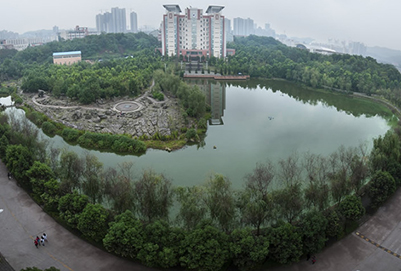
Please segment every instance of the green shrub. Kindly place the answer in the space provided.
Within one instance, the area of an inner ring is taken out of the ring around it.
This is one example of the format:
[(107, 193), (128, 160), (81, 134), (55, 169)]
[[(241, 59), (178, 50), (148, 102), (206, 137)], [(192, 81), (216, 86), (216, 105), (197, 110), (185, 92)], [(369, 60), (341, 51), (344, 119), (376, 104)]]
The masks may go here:
[(68, 128), (64, 128), (62, 132), (62, 137), (68, 142), (76, 142), (80, 136), (80, 132), (77, 130)]
[(153, 98), (159, 101), (163, 101), (164, 99), (164, 95), (159, 91), (153, 91), (152, 94)]
[(186, 138), (189, 140), (196, 140), (198, 136), (196, 130), (192, 128), (188, 130), (187, 130), (186, 134)]
[(47, 120), (48, 119), (44, 117), (46, 116), (38, 112), (34, 111), (29, 111), (26, 113), (26, 117), (32, 122), (36, 125), (41, 128), (43, 123), (43, 122)]
[(56, 134), (57, 130), (56, 126), (53, 123), (46, 121), (42, 123), (42, 129), (44, 133), (50, 136), (54, 136)]

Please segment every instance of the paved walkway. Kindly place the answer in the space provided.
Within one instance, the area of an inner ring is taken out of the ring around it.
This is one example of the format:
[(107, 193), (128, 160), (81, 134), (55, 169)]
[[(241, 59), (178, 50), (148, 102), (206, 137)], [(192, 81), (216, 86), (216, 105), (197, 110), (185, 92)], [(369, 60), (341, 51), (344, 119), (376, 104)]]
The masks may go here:
[[(76, 271), (97, 270), (101, 271), (118, 270), (158, 270), (145, 267), (139, 264), (114, 256), (91, 245), (72, 234), (59, 225), (38, 206), (21, 188), (16, 185), (15, 180), (8, 180), (5, 165), (0, 161), (0, 209), (4, 209), (0, 214), (0, 252), (15, 270), (34, 266), (43, 269), (53, 266), (61, 270)], [(394, 255), (401, 254), (401, 210), (400, 206), (401, 198), (401, 189), (399, 189), (393, 197), (357, 230), (369, 241), (354, 233), (350, 235), (316, 255), (318, 262), (314, 265), (303, 260), (293, 265), (274, 268), (269, 270), (281, 270), (298, 271), (303, 270), (348, 271), (374, 271), (378, 270), (395, 271), (401, 271), (401, 259)], [(47, 233), (49, 241), (45, 247), (34, 248), (33, 237), (43, 233)]]
[[(305, 259), (291, 266), (285, 266), (268, 270), (281, 271), (319, 270), (332, 271), (354, 271), (358, 270), (363, 271), (376, 271), (380, 270), (393, 271), (401, 271), (401, 259), (393, 255), (401, 253), (401, 189), (398, 190), (393, 197), (360, 227), (356, 230), (370, 241), (362, 238), (355, 233), (351, 234), (340, 241), (325, 249), (321, 253), (317, 254), (317, 263), (313, 265)], [(377, 243), (381, 248), (370, 242)]]

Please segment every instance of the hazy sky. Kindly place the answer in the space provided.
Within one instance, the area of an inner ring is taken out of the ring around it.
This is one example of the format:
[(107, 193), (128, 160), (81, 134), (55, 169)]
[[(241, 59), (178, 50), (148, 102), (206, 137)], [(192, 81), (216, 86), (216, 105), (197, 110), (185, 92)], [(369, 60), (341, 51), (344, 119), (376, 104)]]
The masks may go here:
[(329, 38), (364, 42), (367, 46), (381, 46), (401, 50), (401, 37), (399, 28), (401, 27), (401, 0), (221, 0), (212, 2), (204, 1), (182, 0), (178, 2), (168, 2), (160, 0), (69, 0), (0, 0), (0, 30), (6, 30), (21, 33), (32, 30), (49, 29), (56, 25), (61, 29), (73, 29), (76, 25), (96, 28), (95, 16), (101, 12), (110, 11), (112, 7), (126, 8), (127, 12), (134, 11), (138, 14), (138, 26), (148, 25), (158, 27), (165, 11), (162, 4), (179, 4), (182, 10), (190, 6), (205, 9), (210, 5), (219, 5), (226, 6), (221, 13), (231, 20), (237, 17), (253, 19), (260, 26), (264, 27), (264, 23), (269, 23), (277, 33), (300, 37), (310, 37), (324, 42)]

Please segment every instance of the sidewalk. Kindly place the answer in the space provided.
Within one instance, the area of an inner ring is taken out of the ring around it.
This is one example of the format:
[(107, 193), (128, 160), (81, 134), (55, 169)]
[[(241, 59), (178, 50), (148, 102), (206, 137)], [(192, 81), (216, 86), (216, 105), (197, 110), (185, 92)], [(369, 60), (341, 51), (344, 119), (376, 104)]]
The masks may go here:
[[(368, 239), (384, 247), (380, 248), (362, 238), (354, 233), (337, 242), (331, 246), (326, 248), (321, 253), (316, 254), (317, 262), (313, 265), (304, 258), (298, 263), (288, 266), (284, 266), (277, 268), (270, 269), (268, 270), (281, 271), (321, 270), (330, 271), (335, 271), (339, 270), (344, 271), (358, 270), (363, 271), (376, 271), (380, 270), (393, 271), (401, 271), (401, 259), (390, 253), (401, 254), (401, 210), (400, 206), (401, 200), (401, 189), (398, 189), (391, 199), (361, 226), (357, 230)], [(384, 249), (389, 250), (387, 253)]]

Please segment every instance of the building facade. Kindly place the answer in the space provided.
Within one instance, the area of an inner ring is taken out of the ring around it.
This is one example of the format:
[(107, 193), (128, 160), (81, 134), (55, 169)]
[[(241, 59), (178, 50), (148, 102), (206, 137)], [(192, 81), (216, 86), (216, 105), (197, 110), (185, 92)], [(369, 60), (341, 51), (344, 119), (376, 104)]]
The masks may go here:
[(65, 65), (70, 65), (81, 61), (82, 60), (81, 55), (81, 51), (71, 51), (69, 52), (59, 52), (53, 53), (53, 62), (54, 64)]
[(131, 12), (130, 15), (130, 29), (132, 33), (138, 33), (138, 29), (137, 14), (135, 12)]
[(213, 56), (218, 58), (226, 56), (226, 42), (225, 19), (221, 12), (224, 6), (209, 6), (205, 14), (202, 9), (194, 8), (191, 7), (186, 9), (184, 14), (181, 14), (181, 8), (177, 5), (164, 5), (166, 12), (163, 16), (163, 20), (161, 24), (161, 36), (162, 46), (161, 51), (162, 55), (166, 55), (171, 56), (180, 55), (191, 58), (209, 57)]
[(238, 18), (234, 18), (234, 23), (233, 32), (234, 36), (248, 36), (254, 34), (255, 34), (255, 29), (254, 22), (252, 19), (248, 18), (249, 19)]
[(125, 33), (126, 31), (126, 12), (125, 8), (121, 9), (117, 7), (111, 9), (111, 13), (109, 12), (104, 12), (106, 13), (96, 15), (96, 24), (97, 32), (100, 33), (104, 32), (107, 33)]

